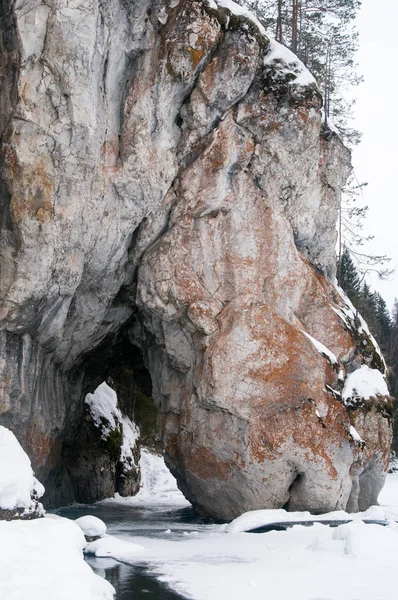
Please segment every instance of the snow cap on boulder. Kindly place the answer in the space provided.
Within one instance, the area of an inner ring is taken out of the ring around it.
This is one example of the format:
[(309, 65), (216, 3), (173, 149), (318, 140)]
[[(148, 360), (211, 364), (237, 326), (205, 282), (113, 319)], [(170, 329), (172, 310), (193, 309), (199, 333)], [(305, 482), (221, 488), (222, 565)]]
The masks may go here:
[(29, 458), (20, 445), (16, 437), (11, 431), (0, 425), (0, 519), (11, 520), (15, 518), (27, 519), (36, 518), (44, 515), (44, 511), (42, 505), (38, 501), (40, 497), (44, 494), (44, 488), (40, 482), (35, 478)]
[(106, 524), (102, 520), (97, 517), (90, 515), (85, 515), (75, 520), (75, 523), (79, 526), (86, 538), (90, 538), (90, 541), (97, 539), (101, 537), (105, 534), (107, 529)]

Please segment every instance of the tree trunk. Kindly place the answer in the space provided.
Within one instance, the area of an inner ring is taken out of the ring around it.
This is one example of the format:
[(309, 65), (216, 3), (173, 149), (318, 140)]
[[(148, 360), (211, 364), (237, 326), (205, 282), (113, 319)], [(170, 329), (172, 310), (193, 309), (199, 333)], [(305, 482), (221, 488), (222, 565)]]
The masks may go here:
[(276, 39), (279, 43), (283, 43), (282, 21), (282, 12), (283, 0), (278, 0), (277, 13), (276, 33), (275, 37)]
[(297, 53), (298, 41), (298, 27), (299, 5), (299, 0), (291, 0), (293, 1), (292, 8), (292, 35), (291, 48), (294, 53)]

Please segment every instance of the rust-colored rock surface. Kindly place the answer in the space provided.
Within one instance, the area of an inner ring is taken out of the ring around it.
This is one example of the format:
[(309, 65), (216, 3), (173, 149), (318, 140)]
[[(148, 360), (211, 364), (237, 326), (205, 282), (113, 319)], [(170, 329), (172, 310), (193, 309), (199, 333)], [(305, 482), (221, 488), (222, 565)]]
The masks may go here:
[[(5, 1), (1, 19), (1, 152), (1, 189), (0, 421), (15, 432), (27, 451), (53, 502), (73, 501), (73, 448), (82, 447), (85, 395), (110, 375), (126, 391), (125, 375), (131, 367), (134, 383), (151, 381), (166, 461), (188, 499), (201, 511), (226, 520), (250, 509), (284, 507), (322, 512), (339, 508), (362, 509), (375, 502), (384, 480), (391, 439), (390, 408), (387, 387), (357, 395), (348, 402), (344, 394), (346, 376), (365, 365), (384, 374), (385, 365), (363, 322), (334, 285), (336, 226), (341, 191), (350, 170), (350, 155), (336, 135), (322, 126), (322, 100), (312, 77), (290, 52), (269, 40), (257, 23), (209, 0), (74, 1), (48, 5)], [(133, 418), (134, 402), (121, 397), (124, 412)], [(79, 472), (79, 500), (84, 499), (84, 483)]]

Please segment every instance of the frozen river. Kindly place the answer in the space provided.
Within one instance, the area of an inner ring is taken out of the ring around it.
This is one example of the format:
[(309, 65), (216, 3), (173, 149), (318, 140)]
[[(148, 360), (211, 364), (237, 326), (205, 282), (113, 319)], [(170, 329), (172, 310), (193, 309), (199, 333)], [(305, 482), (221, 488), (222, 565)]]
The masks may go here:
[[(108, 536), (101, 541), (101, 558), (88, 557), (88, 562), (97, 573), (107, 578), (117, 590), (116, 600), (141, 599), (252, 600), (397, 600), (396, 572), (398, 567), (398, 485), (398, 474), (388, 475), (386, 486), (379, 499), (382, 506), (372, 508), (364, 514), (365, 518), (391, 520), (389, 526), (366, 525), (358, 518), (349, 524), (334, 528), (319, 524), (309, 527), (297, 525), (288, 530), (257, 534), (240, 533), (237, 529), (201, 521), (168, 479), (167, 473), (156, 470), (156, 465), (151, 465), (152, 484), (148, 479), (138, 497), (127, 499), (118, 498), (91, 506), (75, 506), (62, 511), (63, 515), (73, 519), (86, 514), (96, 515), (108, 525)], [(335, 512), (331, 518), (342, 518), (342, 514)], [(268, 515), (279, 511), (265, 511)], [(254, 517), (252, 512), (245, 519)]]

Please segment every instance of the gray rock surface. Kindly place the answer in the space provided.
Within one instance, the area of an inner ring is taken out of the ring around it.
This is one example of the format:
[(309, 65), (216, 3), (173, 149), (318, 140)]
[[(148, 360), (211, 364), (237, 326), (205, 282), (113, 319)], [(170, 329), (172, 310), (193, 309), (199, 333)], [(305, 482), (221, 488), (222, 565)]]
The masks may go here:
[[(320, 93), (293, 56), (278, 51), (250, 20), (239, 18), (205, 0), (76, 1), (2, 0), (0, 50), (0, 131), (1, 141), (0, 420), (18, 435), (53, 503), (73, 501), (70, 467), (81, 444), (85, 394), (129, 362), (129, 353), (140, 356), (140, 370), (150, 374), (166, 459), (185, 494), (201, 510), (225, 519), (254, 508), (287, 506), (318, 511), (367, 505), (382, 486), (392, 431), (383, 398), (375, 398), (361, 423), (366, 452), (348, 435), (353, 416), (336, 396), (347, 367), (364, 362), (383, 370), (377, 351), (364, 357), (359, 334), (337, 311), (346, 304), (334, 288), (336, 224), (341, 190), (350, 169), (350, 156), (336, 135), (322, 130)], [(336, 355), (340, 366), (331, 366), (302, 331), (323, 343)], [(82, 481), (82, 499), (90, 495)]]

